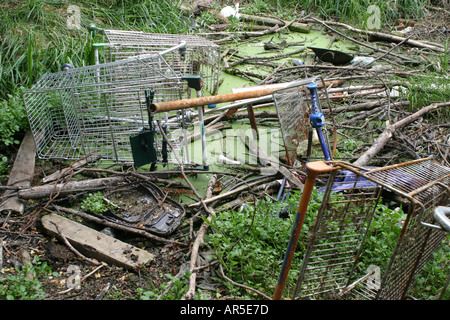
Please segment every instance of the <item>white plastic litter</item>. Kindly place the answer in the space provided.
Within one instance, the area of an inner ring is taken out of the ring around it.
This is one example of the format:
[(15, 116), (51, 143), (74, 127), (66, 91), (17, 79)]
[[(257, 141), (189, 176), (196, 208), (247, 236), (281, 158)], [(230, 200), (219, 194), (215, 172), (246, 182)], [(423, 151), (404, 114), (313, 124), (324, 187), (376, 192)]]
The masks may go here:
[(413, 27), (410, 27), (410, 26), (402, 30), (396, 30), (392, 31), (392, 34), (401, 36), (409, 33), (413, 31)]
[(220, 163), (235, 165), (239, 165), (242, 163), (239, 161), (232, 160), (226, 157), (222, 154), (220, 154), (217, 158), (217, 162)]
[[(405, 88), (399, 86), (395, 86), (390, 90), (389, 95), (390, 98), (398, 97), (402, 94), (405, 94), (406, 91)], [(377, 94), (377, 95), (381, 97), (385, 97), (387, 96), (386, 91), (383, 91)]]
[(227, 17), (227, 18), (231, 16), (237, 18), (241, 17), (240, 16), (239, 12), (239, 3), (236, 3), (235, 7), (229, 6), (224, 7), (220, 12), (223, 16)]
[(371, 57), (359, 56), (355, 56), (350, 62), (351, 64), (366, 65), (373, 63), (375, 60), (375, 58)]
[(303, 65), (303, 61), (299, 59), (295, 58), (291, 60), (292, 64), (292, 65), (296, 66), (297, 65)]

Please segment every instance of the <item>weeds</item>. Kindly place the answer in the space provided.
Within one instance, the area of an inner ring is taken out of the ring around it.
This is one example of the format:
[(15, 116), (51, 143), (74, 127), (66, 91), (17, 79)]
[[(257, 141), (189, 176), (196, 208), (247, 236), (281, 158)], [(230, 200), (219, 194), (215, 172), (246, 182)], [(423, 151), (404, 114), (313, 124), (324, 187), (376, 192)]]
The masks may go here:
[[(450, 96), (450, 85), (448, 79), (435, 73), (429, 75), (412, 77), (407, 79), (407, 93), (408, 99), (411, 103), (412, 112), (428, 105), (448, 100)], [(448, 108), (446, 108), (440, 112), (442, 112), (442, 119), (448, 118), (450, 115)]]
[[(10, 275), (0, 279), (0, 300), (35, 300), (45, 298), (45, 293), (41, 286), (39, 279), (39, 277), (45, 276), (51, 273), (50, 267), (44, 262), (39, 261), (38, 255), (34, 259), (33, 264), (26, 264), (20, 268), (16, 268), (16, 275)], [(31, 277), (28, 275), (34, 275)]]
[(20, 140), (23, 134), (29, 127), (28, 121), (26, 116), (25, 109), (21, 96), (23, 88), (19, 88), (12, 94), (7, 96), (7, 100), (0, 101), (0, 178), (3, 178), (9, 168), (11, 160), (9, 154), (10, 150), (20, 146)]
[(96, 194), (89, 193), (87, 197), (82, 201), (81, 205), (81, 209), (84, 211), (96, 214), (102, 214), (111, 210), (115, 210), (115, 205), (111, 202), (106, 200), (104, 196), (103, 196), (101, 192), (94, 193)]
[[(253, 205), (247, 205), (243, 210), (237, 211), (223, 212), (212, 219), (211, 226), (214, 232), (207, 237), (206, 241), (214, 251), (218, 260), (223, 264), (225, 274), (236, 282), (253, 287), (269, 295), (273, 294), (284, 257), (286, 247), (290, 236), (293, 220), (292, 216), (287, 219), (279, 217), (278, 212), (285, 208), (290, 208), (293, 213), (298, 205), (299, 193), (293, 192), (286, 202), (278, 202), (274, 203), (269, 199), (259, 200)], [(313, 219), (315, 211), (320, 203), (320, 196), (314, 191), (312, 203), (309, 208), (308, 221)], [(244, 290), (230, 286), (225, 282), (234, 295), (246, 298), (249, 293)], [(299, 256), (305, 248), (304, 244), (300, 243), (296, 254), (295, 263), (299, 264)], [(304, 235), (308, 231), (305, 226)]]

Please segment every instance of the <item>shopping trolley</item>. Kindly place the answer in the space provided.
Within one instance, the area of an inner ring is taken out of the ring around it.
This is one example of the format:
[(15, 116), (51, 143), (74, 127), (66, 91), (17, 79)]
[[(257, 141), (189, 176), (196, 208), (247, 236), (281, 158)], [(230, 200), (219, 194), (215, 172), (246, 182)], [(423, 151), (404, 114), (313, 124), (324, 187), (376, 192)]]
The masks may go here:
[[(181, 76), (165, 59), (166, 55), (184, 49), (186, 44), (182, 42), (164, 51), (136, 56), (112, 62), (78, 68), (72, 68), (42, 76), (32, 88), (24, 92), (23, 98), (30, 125), (36, 144), (38, 156), (43, 159), (55, 158), (73, 160), (90, 155), (99, 156), (104, 163), (133, 163), (133, 158), (130, 143), (130, 136), (136, 135), (150, 123), (145, 92), (154, 91), (153, 102), (181, 99), (181, 92), (186, 91), (186, 85)], [(173, 130), (168, 130), (167, 134), (177, 152), (182, 150), (177, 136), (170, 135), (182, 126), (179, 122), (172, 122)], [(162, 135), (156, 130), (154, 134), (155, 148), (158, 160), (162, 158)], [(175, 116), (166, 113), (160, 117)]]
[[(104, 34), (106, 38), (106, 42), (100, 43), (93, 43), (97, 64), (100, 60), (100, 48), (104, 51), (102, 55), (106, 62), (111, 62), (123, 59), (132, 56), (150, 53), (158, 53), (174, 46), (181, 42), (187, 43), (183, 50), (179, 51), (172, 51), (164, 55), (165, 60), (172, 68), (176, 72), (184, 76), (197, 75), (202, 78), (202, 90), (206, 90), (213, 95), (217, 94), (219, 82), (221, 55), (221, 47), (214, 42), (197, 35), (166, 34), (150, 33), (139, 31), (121, 30), (101, 29), (92, 24), (89, 29), (94, 32)], [(201, 94), (206, 95), (206, 91)]]
[[(381, 168), (360, 168), (344, 162), (312, 162), (307, 164), (307, 178), (288, 248), (273, 299), (280, 299), (292, 264), (295, 247), (299, 240), (312, 190), (318, 175), (328, 180), (326, 187), (321, 189), (323, 200), (312, 225), (308, 225), (307, 244), (293, 295), (293, 299), (350, 299), (393, 300), (404, 299), (416, 276), (438, 248), (446, 237), (446, 232), (434, 224), (433, 209), (439, 206), (448, 206), (450, 191), (450, 169), (441, 165), (431, 158), (427, 158)], [(397, 239), (383, 269), (376, 265), (368, 270), (361, 270), (358, 264), (365, 256), (364, 246), (375, 215), (380, 214), (376, 208), (383, 198), (388, 196), (401, 204), (406, 215)]]

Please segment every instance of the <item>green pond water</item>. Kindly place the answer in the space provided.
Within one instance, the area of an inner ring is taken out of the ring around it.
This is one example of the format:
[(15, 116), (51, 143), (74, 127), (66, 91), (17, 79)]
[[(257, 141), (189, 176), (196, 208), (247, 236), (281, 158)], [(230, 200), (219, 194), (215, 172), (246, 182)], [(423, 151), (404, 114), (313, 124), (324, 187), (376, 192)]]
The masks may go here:
[[(226, 122), (224, 130), (217, 130), (213, 133), (207, 134), (207, 148), (209, 171), (233, 172), (233, 166), (218, 163), (218, 157), (223, 154), (229, 159), (239, 162), (244, 165), (257, 165), (257, 159), (251, 155), (239, 136), (253, 137), (248, 119)], [(239, 58), (250, 57), (265, 57), (294, 52), (303, 47), (327, 47), (331, 38), (318, 31), (313, 30), (309, 34), (297, 33), (293, 32), (266, 36), (225, 46), (230, 54), (234, 52)], [(283, 144), (280, 131), (276, 123), (270, 123), (257, 128), (260, 135), (257, 141), (259, 147), (268, 153), (276, 155)], [(256, 86), (257, 82), (223, 72), (220, 75), (221, 82), (217, 94), (233, 93), (233, 89)], [(311, 50), (307, 49), (301, 53), (280, 59), (270, 61), (279, 65), (286, 61), (286, 66), (290, 66), (293, 58), (300, 59), (306, 63), (312, 63), (316, 57)], [(189, 179), (203, 198), (211, 173), (200, 173), (196, 175), (190, 175)], [(202, 165), (202, 152), (201, 139), (196, 139), (189, 145), (189, 159), (196, 164)], [(269, 42), (277, 45), (283, 41), (290, 43), (297, 43), (304, 42), (300, 45), (286, 47), (282, 50), (264, 50), (264, 43)], [(331, 49), (349, 52), (355, 49), (354, 44), (344, 41), (334, 41)], [(264, 74), (265, 70), (261, 70), (258, 66), (250, 66), (244, 65), (239, 68), (254, 72)], [(182, 197), (180, 201), (186, 203), (193, 202), (191, 198)], [(170, 165), (164, 168), (159, 164), (158, 169), (176, 168), (178, 165)], [(200, 126), (194, 126), (193, 131), (200, 132)], [(218, 104), (218, 108), (230, 103)], [(274, 111), (274, 106), (267, 108)], [(208, 116), (216, 113), (207, 113)]]

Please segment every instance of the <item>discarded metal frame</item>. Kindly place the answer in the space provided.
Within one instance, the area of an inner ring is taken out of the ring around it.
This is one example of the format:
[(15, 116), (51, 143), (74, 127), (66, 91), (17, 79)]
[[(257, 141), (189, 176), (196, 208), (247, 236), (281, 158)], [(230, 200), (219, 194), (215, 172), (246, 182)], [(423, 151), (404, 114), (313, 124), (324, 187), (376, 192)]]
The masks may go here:
[[(306, 164), (308, 175), (283, 266), (273, 299), (280, 299), (285, 286), (294, 251), (299, 238), (307, 208), (316, 177), (320, 174), (327, 174), (328, 182), (323, 192), (323, 199), (313, 225), (309, 226), (308, 243), (293, 296), (294, 299), (365, 299), (388, 300), (404, 299), (416, 276), (438, 248), (446, 236), (445, 231), (434, 223), (433, 211), (435, 207), (449, 205), (450, 187), (450, 169), (442, 166), (430, 158), (427, 158), (381, 168), (370, 169), (357, 167), (343, 162), (314, 162)], [(385, 193), (401, 198), (402, 205), (407, 215), (389, 260), (378, 281), (374, 275), (375, 268), (365, 273), (366, 270), (358, 270), (357, 264), (364, 255), (364, 244), (373, 218), (378, 204)]]
[[(181, 79), (181, 75), (174, 71), (164, 58), (166, 54), (183, 49), (186, 43), (181, 43), (165, 51), (133, 57), (113, 62), (78, 68), (67, 69), (63, 71), (42, 76), (32, 88), (24, 92), (23, 97), (30, 125), (36, 144), (38, 156), (43, 159), (57, 158), (62, 159), (75, 160), (87, 155), (100, 155), (103, 162), (118, 163), (132, 162), (129, 137), (138, 133), (148, 124), (148, 116), (145, 92), (149, 90), (155, 90), (154, 101), (168, 101), (180, 98), (185, 83)], [(161, 147), (156, 144), (155, 149), (160, 152)], [(162, 139), (158, 137), (155, 141), (160, 143)]]
[[(295, 83), (284, 88), (278, 89), (272, 93), (274, 102), (278, 116), (279, 123), (285, 149), (288, 164), (293, 165), (301, 158), (306, 159), (309, 155), (307, 150), (311, 147), (312, 139), (312, 130), (315, 129), (322, 135), (325, 150), (324, 152), (325, 160), (331, 160), (329, 154), (329, 144), (320, 102), (318, 95), (323, 94), (328, 105), (329, 105), (328, 93), (325, 81), (320, 77), (306, 79)], [(308, 88), (311, 84), (316, 84), (312, 90)], [(316, 91), (320, 88), (320, 92)], [(317, 122), (321, 119), (321, 123)]]
[[(174, 51), (164, 56), (166, 61), (172, 68), (175, 72), (184, 76), (189, 75), (197, 75), (201, 76), (204, 88), (212, 94), (216, 94), (219, 81), (221, 54), (221, 47), (212, 41), (196, 35), (165, 34), (149, 33), (139, 31), (100, 29), (91, 24), (90, 30), (102, 32), (106, 37), (108, 43), (100, 43), (94, 44), (95, 56), (99, 59), (98, 47), (103, 47), (105, 51), (104, 57), (107, 63), (138, 55), (161, 52), (182, 42), (186, 43), (183, 51)], [(183, 92), (183, 97), (187, 97), (186, 92)]]

